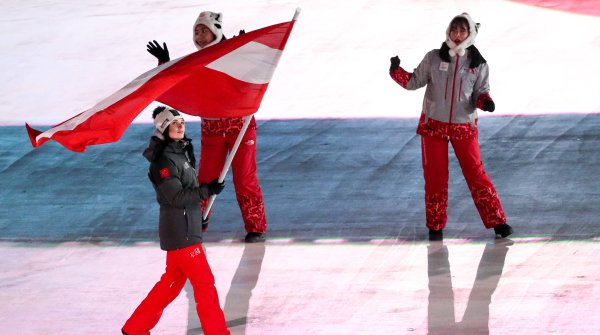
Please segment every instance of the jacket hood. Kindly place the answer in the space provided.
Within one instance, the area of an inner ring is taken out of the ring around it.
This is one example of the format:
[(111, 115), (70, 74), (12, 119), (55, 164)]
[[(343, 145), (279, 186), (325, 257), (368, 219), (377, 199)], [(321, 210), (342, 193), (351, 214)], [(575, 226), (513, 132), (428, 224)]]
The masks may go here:
[(148, 147), (144, 151), (142, 155), (150, 162), (156, 161), (161, 155), (164, 152), (182, 153), (186, 155), (194, 167), (196, 162), (192, 143), (192, 140), (186, 137), (181, 141), (170, 141), (168, 142), (161, 139), (156, 136), (152, 136), (149, 143)]
[(161, 139), (156, 136), (152, 136), (149, 143), (148, 147), (143, 151), (142, 155), (150, 162), (152, 162), (156, 160), (160, 155), (163, 151), (165, 146), (165, 141)]
[[(466, 49), (473, 45), (475, 41), (478, 31), (480, 24), (475, 22), (470, 16), (467, 12), (461, 14), (454, 17), (450, 22), (446, 30), (446, 38), (445, 42), (449, 48), (449, 54), (453, 57), (458, 54), (460, 56), (464, 56)], [(450, 35), (451, 22), (458, 18), (466, 19), (469, 25), (469, 36), (462, 42), (458, 45), (451, 40)]]
[[(205, 11), (200, 13), (193, 26), (193, 40), (194, 44), (199, 51), (210, 46), (217, 44), (223, 40), (222, 22), (223, 14), (209, 11)], [(202, 48), (195, 40), (195, 27), (201, 24), (205, 26), (214, 34), (215, 38), (212, 42)]]

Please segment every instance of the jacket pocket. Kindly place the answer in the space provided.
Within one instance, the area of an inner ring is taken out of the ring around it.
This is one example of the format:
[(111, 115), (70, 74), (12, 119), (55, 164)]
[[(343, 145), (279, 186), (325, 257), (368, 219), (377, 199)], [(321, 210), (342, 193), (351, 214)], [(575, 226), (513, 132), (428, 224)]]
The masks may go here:
[(187, 227), (187, 237), (202, 237), (202, 230), (201, 226), (202, 218), (202, 214), (200, 208), (200, 203), (196, 203), (198, 204), (190, 205), (185, 207), (185, 215)]
[(184, 209), (165, 206), (161, 206), (160, 210), (159, 229), (159, 234), (161, 241), (169, 241), (179, 245), (179, 241), (185, 240), (187, 233), (187, 221)]
[(458, 97), (459, 102), (460, 101), (470, 101), (474, 88), (476, 79), (477, 79), (475, 75), (469, 73), (465, 73), (461, 78), (460, 85), (460, 89)]

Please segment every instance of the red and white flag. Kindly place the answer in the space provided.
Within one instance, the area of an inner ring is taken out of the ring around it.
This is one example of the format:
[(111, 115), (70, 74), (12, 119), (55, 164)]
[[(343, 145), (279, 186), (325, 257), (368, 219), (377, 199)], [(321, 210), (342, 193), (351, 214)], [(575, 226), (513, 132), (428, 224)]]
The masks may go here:
[(141, 75), (115, 93), (99, 102), (93, 107), (43, 132), (26, 126), (32, 145), (36, 148), (52, 138), (71, 151), (82, 152), (86, 150), (86, 146), (114, 142), (118, 140), (137, 115), (153, 101), (158, 101), (190, 115), (205, 117), (239, 117), (254, 114), (258, 109), (294, 25), (295, 19), (289, 22), (281, 23), (250, 32), (161, 65)]

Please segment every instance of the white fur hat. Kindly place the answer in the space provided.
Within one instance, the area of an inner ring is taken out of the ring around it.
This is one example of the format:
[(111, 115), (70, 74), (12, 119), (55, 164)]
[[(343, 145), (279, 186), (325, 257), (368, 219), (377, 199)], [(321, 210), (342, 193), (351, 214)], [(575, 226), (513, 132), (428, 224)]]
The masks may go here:
[(200, 13), (193, 27), (193, 39), (194, 43), (198, 50), (204, 49), (200, 45), (196, 43), (194, 36), (195, 36), (195, 27), (201, 24), (205, 26), (212, 32), (215, 37), (214, 41), (205, 46), (204, 48), (211, 46), (220, 42), (223, 36), (222, 27), (222, 20), (223, 16), (222, 13), (217, 13), (209, 11), (205, 11)]
[(177, 110), (173, 109), (165, 108), (164, 110), (157, 114), (154, 119), (154, 123), (155, 127), (160, 134), (164, 133), (164, 132), (169, 126), (173, 122), (178, 119), (184, 119)]
[(480, 23), (475, 23), (468, 13), (465, 12), (461, 14), (454, 17), (450, 22), (451, 23), (458, 18), (464, 18), (468, 22), (469, 26), (469, 36), (461, 44), (457, 45), (451, 40), (450, 36), (450, 32), (451, 24), (449, 24), (446, 33), (446, 43), (450, 49), (449, 52), (450, 56), (454, 57), (457, 53), (460, 56), (464, 56), (466, 49), (472, 45), (473, 45), (479, 29)]

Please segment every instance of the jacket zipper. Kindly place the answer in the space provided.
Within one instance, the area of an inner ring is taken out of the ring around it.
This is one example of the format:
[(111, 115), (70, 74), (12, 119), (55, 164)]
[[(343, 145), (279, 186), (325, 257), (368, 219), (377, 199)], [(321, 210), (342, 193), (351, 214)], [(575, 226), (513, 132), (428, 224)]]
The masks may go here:
[(456, 60), (455, 69), (453, 77), (452, 92), (451, 98), (451, 102), (449, 118), (449, 123), (451, 123), (453, 111), (453, 106), (455, 98), (455, 85), (456, 75), (458, 71), (458, 69), (459, 55), (456, 55)]
[(186, 240), (189, 240), (189, 225), (187, 213), (186, 209), (184, 207), (184, 214), (186, 225)]

